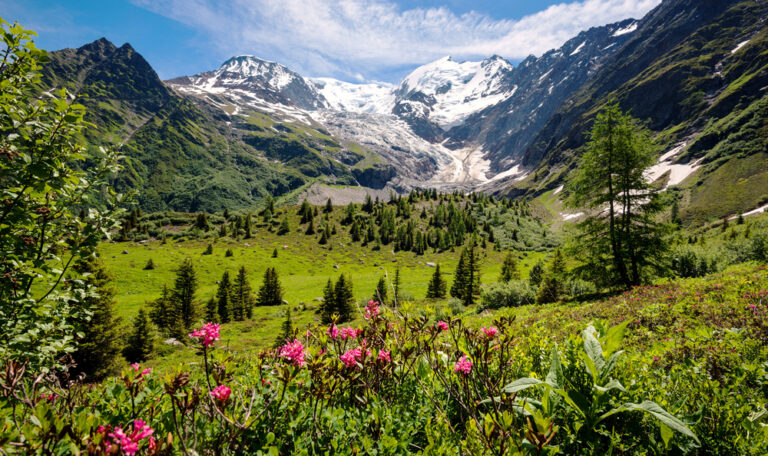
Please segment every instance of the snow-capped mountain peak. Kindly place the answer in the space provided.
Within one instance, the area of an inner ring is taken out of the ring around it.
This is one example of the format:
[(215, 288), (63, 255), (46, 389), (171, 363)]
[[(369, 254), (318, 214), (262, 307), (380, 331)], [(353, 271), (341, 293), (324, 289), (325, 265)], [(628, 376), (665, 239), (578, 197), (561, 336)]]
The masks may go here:
[(310, 80), (318, 91), (326, 100), (330, 109), (338, 111), (362, 113), (391, 113), (394, 103), (393, 84), (378, 82), (358, 84), (346, 82), (331, 78), (314, 78)]
[(426, 113), (429, 120), (446, 130), (453, 126), (460, 124), (470, 115), (500, 101), (514, 93), (515, 88), (506, 84), (506, 78), (513, 69), (511, 64), (499, 56), (494, 56), (482, 61), (472, 61), (458, 62), (448, 56), (417, 68), (405, 77), (395, 92), (400, 112), (412, 118), (417, 115), (421, 121)]
[(246, 55), (229, 58), (226, 62), (225, 61), (215, 73), (220, 76), (240, 76), (243, 78), (254, 78), (262, 81), (275, 89), (280, 90), (296, 80), (303, 79), (300, 75), (290, 70), (279, 63), (263, 60), (253, 56)]

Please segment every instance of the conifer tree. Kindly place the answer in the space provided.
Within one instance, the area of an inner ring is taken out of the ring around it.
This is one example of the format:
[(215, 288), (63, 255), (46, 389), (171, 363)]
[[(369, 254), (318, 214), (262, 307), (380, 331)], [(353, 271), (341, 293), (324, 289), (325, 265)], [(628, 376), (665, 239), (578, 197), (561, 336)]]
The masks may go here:
[(372, 200), (370, 194), (366, 194), (366, 195), (363, 206), (362, 205), (362, 210), (367, 213), (372, 213), (374, 205)]
[(501, 282), (508, 282), (512, 280), (520, 280), (520, 274), (517, 266), (517, 262), (512, 253), (508, 253), (505, 258), (502, 266), (501, 277)]
[(290, 308), (288, 305), (286, 308), (286, 316), (281, 326), (281, 331), (275, 341), (273, 347), (277, 349), (293, 338), (294, 332), (292, 324)]
[(573, 239), (572, 252), (582, 261), (578, 268), (580, 275), (589, 277), (598, 283), (628, 287), (642, 283), (651, 269), (658, 270), (667, 247), (665, 236), (668, 227), (659, 221), (658, 213), (665, 208), (658, 188), (646, 181), (646, 170), (657, 161), (651, 145), (650, 134), (638, 121), (622, 111), (617, 103), (606, 105), (598, 114), (590, 133), (590, 140), (569, 185), (569, 197), (565, 200), (570, 207), (588, 210), (588, 215), (576, 225), (581, 233)]
[(195, 322), (196, 316), (196, 300), (195, 295), (198, 285), (197, 278), (193, 263), (190, 259), (186, 259), (182, 263), (177, 271), (177, 275), (175, 280), (172, 298), (176, 306), (182, 323), (185, 330), (190, 330)]
[(149, 317), (156, 327), (167, 332), (169, 336), (182, 342), (187, 332), (183, 322), (178, 303), (173, 297), (172, 291), (164, 284), (160, 298), (150, 303), (150, 310)]
[(335, 296), (333, 283), (330, 277), (323, 291), (323, 300), (317, 311), (321, 316), (321, 321), (325, 324), (331, 323), (335, 308)]
[(126, 360), (132, 363), (145, 361), (150, 358), (154, 350), (154, 332), (150, 321), (144, 309), (142, 307), (133, 321), (133, 327), (128, 337), (123, 353)]
[(313, 219), (310, 219), (309, 222), (308, 226), (305, 232), (306, 235), (314, 235), (315, 233), (314, 224)]
[(289, 233), (290, 231), (290, 226), (287, 215), (282, 219), (282, 221), (280, 227), (277, 233), (279, 235), (284, 235)]
[(451, 296), (458, 299), (462, 299), (466, 285), (467, 252), (465, 248), (459, 258), (454, 275), (454, 279), (450, 291)]
[(354, 303), (354, 296), (351, 281), (343, 274), (341, 274), (334, 288), (335, 313), (339, 315), (339, 322), (342, 323), (350, 320), (352, 315), (352, 307)]
[(207, 216), (205, 213), (199, 213), (197, 216), (195, 226), (200, 229), (207, 232), (210, 228)]
[(461, 299), (464, 305), (472, 305), (479, 296), (480, 292), (480, 268), (479, 259), (476, 254), (474, 242), (463, 249), (455, 274), (453, 283), (451, 289), (451, 296)]
[(328, 214), (332, 212), (333, 210), (333, 206), (331, 198), (328, 198), (324, 209), (324, 213)]
[(380, 277), (380, 278), (374, 291), (373, 300), (378, 302), (385, 305), (388, 301), (388, 294), (386, 281), (384, 276)]
[(282, 300), (283, 292), (279, 282), (278, 274), (274, 268), (269, 268), (265, 271), (263, 283), (258, 293), (256, 304), (258, 306), (276, 306), (282, 304)]
[(146, 270), (154, 270), (156, 266), (155, 265), (152, 259), (150, 258), (147, 263), (143, 269)]
[(217, 307), (217, 311), (220, 323), (227, 323), (231, 321), (232, 315), (230, 299), (231, 287), (228, 270), (223, 273), (223, 274), (218, 286), (216, 294)]
[(446, 284), (441, 274), (439, 264), (438, 264), (429, 283), (426, 298), (429, 299), (441, 299), (446, 297)]
[(534, 287), (538, 287), (541, 283), (543, 278), (544, 270), (542, 263), (539, 261), (530, 269), (529, 274), (529, 281), (530, 285)]
[(565, 260), (560, 249), (556, 249), (553, 258), (539, 288), (537, 299), (538, 304), (550, 303), (559, 301), (565, 293)]
[(393, 299), (395, 305), (399, 304), (400, 296), (400, 290), (401, 284), (400, 271), (399, 267), (397, 267), (395, 272), (395, 276), (393, 284), (393, 290), (394, 294)]
[(91, 310), (92, 314), (89, 321), (83, 324), (81, 329), (83, 336), (78, 342), (76, 351), (72, 355), (75, 365), (73, 369), (73, 374), (85, 373), (87, 381), (98, 381), (116, 372), (116, 357), (120, 354), (119, 338), (119, 329), (120, 319), (116, 316), (114, 311), (116, 290), (111, 284), (112, 278), (98, 259), (92, 259), (74, 268), (79, 274), (88, 274), (85, 280), (99, 295), (86, 297), (83, 304)]
[(278, 251), (276, 247), (273, 251), (272, 256), (272, 258), (278, 258)]
[(231, 302), (233, 317), (236, 320), (241, 321), (252, 317), (253, 302), (252, 291), (247, 276), (247, 272), (244, 266), (241, 266), (238, 273), (231, 290)]
[(250, 239), (252, 235), (252, 224), (251, 215), (252, 214), (248, 213), (243, 217), (245, 218), (244, 227), (245, 234), (244, 237), (246, 239)]
[(215, 297), (211, 297), (206, 303), (205, 312), (205, 322), (219, 322), (218, 307), (218, 303)]

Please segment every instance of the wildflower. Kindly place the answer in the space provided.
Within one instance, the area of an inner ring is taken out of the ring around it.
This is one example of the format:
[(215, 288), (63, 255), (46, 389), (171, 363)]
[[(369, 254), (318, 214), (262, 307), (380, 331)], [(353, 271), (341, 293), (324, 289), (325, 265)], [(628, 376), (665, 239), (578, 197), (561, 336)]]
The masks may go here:
[(362, 329), (356, 329), (349, 327), (345, 327), (340, 330), (340, 336), (343, 340), (350, 339), (354, 339), (358, 336), (362, 334)]
[(379, 305), (379, 303), (375, 301), (371, 300), (370, 300), (366, 308), (366, 313), (365, 317), (367, 321), (368, 320), (376, 318), (380, 312)]
[[(363, 357), (363, 353), (362, 349), (358, 347), (358, 348), (351, 349), (346, 352), (340, 356), (340, 360), (344, 363), (346, 367), (353, 367), (357, 364), (358, 360)], [(370, 351), (368, 349), (366, 352), (366, 356), (370, 355)]]
[(305, 363), (306, 353), (304, 346), (297, 338), (293, 342), (287, 343), (280, 348), (279, 352), (279, 356), (291, 362), (294, 366), (303, 367)]
[(189, 334), (189, 338), (196, 338), (205, 347), (212, 346), (215, 341), (219, 340), (220, 334), (220, 325), (209, 322), (203, 325), (200, 329), (196, 330)]
[(331, 339), (335, 340), (339, 335), (339, 330), (335, 324), (332, 324), (327, 331), (327, 335), (332, 338)]
[(497, 328), (493, 326), (486, 328), (485, 327), (481, 328), (481, 330), (487, 337), (491, 339), (495, 337), (498, 332)]
[(390, 352), (386, 350), (380, 350), (378, 354), (378, 359), (387, 363), (391, 362)]
[(471, 360), (464, 354), (457, 362), (454, 366), (454, 372), (461, 372), (465, 374), (469, 374), (472, 368), (473, 364)]
[(653, 358), (654, 361), (658, 361), (659, 359), (659, 357), (655, 356)]
[[(129, 435), (120, 427), (115, 427), (113, 432), (108, 435), (120, 448), (124, 454), (132, 456), (138, 452), (140, 441), (151, 436), (154, 432), (154, 430), (142, 420), (138, 419), (133, 421), (133, 430)], [(106, 428), (99, 427), (99, 431), (106, 432)]]
[(228, 387), (224, 385), (220, 385), (210, 391), (210, 395), (219, 401), (224, 402), (228, 400), (231, 394), (232, 390)]
[(447, 331), (449, 327), (447, 322), (441, 320), (437, 322), (437, 326), (440, 331)]
[(140, 364), (138, 363), (135, 363), (131, 364), (132, 369), (133, 367), (134, 372), (138, 372), (139, 368), (140, 368)]

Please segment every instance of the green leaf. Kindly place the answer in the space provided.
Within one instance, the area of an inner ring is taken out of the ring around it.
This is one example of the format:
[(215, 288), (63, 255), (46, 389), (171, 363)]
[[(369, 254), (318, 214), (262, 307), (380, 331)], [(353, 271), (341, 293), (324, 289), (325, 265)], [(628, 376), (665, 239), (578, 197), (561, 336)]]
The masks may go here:
[(542, 381), (534, 378), (520, 378), (507, 385), (503, 389), (503, 391), (510, 394), (518, 392), (526, 389), (533, 386), (544, 384)]
[(613, 353), (620, 347), (624, 337), (626, 329), (630, 321), (628, 320), (620, 324), (609, 328), (605, 336), (600, 339), (602, 343), (605, 356), (609, 356)]
[(692, 438), (698, 444), (700, 444), (698, 437), (681, 421), (654, 402), (650, 401), (645, 401), (640, 404), (631, 403), (627, 403), (602, 415), (597, 421), (597, 423), (614, 414), (626, 411), (641, 411), (651, 415), (672, 430)]
[(661, 435), (663, 442), (664, 440), (665, 448), (669, 450), (669, 443), (673, 435), (673, 432), (669, 427), (662, 423), (659, 424), (659, 428)]
[(584, 348), (586, 353), (594, 364), (599, 375), (602, 373), (605, 367), (605, 360), (603, 356), (603, 351), (600, 343), (595, 336), (596, 329), (590, 324), (582, 333), (584, 344)]

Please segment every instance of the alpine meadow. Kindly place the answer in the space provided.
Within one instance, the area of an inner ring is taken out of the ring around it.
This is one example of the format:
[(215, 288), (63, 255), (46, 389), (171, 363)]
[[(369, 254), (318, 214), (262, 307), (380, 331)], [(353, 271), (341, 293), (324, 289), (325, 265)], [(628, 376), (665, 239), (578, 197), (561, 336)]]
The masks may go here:
[[(0, 455), (701, 455), (768, 455), (768, 2), (764, 0), (583, 0), (497, 3), (368, 1), (316, 2), (118, 0), (95, 11), (91, 2), (0, 1), (0, 361)], [(79, 39), (106, 30), (138, 44)], [(290, 62), (298, 69), (240, 52), (246, 50)], [(43, 50), (36, 43), (71, 43), (79, 47)], [(435, 48), (456, 54), (434, 61)], [(206, 68), (213, 55), (223, 65)]]

